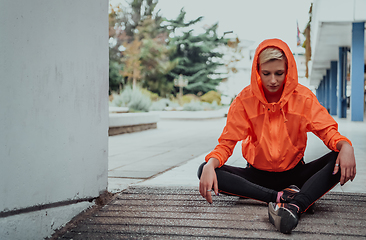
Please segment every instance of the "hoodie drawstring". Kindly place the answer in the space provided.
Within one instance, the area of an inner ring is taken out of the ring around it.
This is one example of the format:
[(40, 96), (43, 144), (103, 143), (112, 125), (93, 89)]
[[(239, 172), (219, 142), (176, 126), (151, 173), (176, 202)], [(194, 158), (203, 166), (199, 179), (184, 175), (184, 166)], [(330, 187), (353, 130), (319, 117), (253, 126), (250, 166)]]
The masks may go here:
[(284, 118), (284, 122), (285, 124), (288, 120), (286, 117), (282, 107), (281, 106), (280, 111), (282, 114)]
[(282, 101), (280, 101), (280, 111), (282, 114), (284, 119), (284, 123), (285, 123), (289, 120), (286, 118), (285, 112), (284, 114), (283, 108)]
[[(268, 111), (276, 112), (274, 111), (276, 111), (276, 107), (275, 104), (270, 104), (270, 106), (267, 105)], [(286, 116), (283, 110), (283, 106), (282, 108), (281, 105), (280, 106), (280, 111), (284, 119), (284, 123), (285, 123), (289, 120), (286, 118)], [(265, 108), (265, 105), (262, 106)], [(279, 103), (281, 104), (283, 102)]]

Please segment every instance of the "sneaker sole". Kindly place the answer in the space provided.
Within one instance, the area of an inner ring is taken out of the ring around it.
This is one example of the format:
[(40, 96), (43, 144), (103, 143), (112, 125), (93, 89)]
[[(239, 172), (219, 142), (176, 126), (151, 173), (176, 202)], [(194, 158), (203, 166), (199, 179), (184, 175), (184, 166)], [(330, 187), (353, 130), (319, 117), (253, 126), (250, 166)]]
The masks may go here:
[(270, 202), (268, 210), (269, 220), (276, 228), (278, 230), (282, 233), (288, 234), (289, 233), (297, 226), (298, 222), (298, 217), (293, 214), (292, 212), (287, 209), (283, 208), (281, 208), (276, 212), (271, 203)]

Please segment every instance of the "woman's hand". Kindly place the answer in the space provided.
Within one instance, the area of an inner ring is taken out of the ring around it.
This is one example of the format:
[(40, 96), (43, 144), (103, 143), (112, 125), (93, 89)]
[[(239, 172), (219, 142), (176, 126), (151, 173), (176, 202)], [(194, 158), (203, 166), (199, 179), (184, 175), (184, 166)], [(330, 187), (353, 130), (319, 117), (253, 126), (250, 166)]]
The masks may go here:
[(356, 173), (356, 165), (353, 147), (347, 142), (345, 141), (341, 141), (337, 143), (337, 149), (340, 150), (340, 151), (336, 160), (336, 165), (335, 165), (333, 174), (336, 174), (338, 171), (340, 167), (341, 169), (341, 174), (340, 183), (342, 187), (347, 181), (351, 180), (352, 182), (355, 177)]
[(211, 158), (203, 168), (202, 173), (200, 178), (199, 189), (200, 194), (211, 204), (212, 204), (212, 199), (211, 192), (212, 188), (214, 192), (217, 196), (218, 194), (218, 184), (215, 170), (219, 165), (219, 160), (215, 158)]

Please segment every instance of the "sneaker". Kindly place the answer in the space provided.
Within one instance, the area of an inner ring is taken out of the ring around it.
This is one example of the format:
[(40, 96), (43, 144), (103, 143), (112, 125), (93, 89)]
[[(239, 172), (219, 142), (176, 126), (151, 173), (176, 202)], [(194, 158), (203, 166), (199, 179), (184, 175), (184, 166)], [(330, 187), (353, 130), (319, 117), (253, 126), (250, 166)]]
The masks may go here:
[(299, 218), (298, 213), (299, 215), (299, 208), (295, 204), (287, 203), (274, 203), (270, 202), (268, 210), (269, 220), (276, 228), (278, 230), (282, 233), (291, 233), (292, 230), (297, 226)]
[(300, 190), (297, 186), (293, 185), (290, 186), (281, 191), (282, 192), (282, 196), (280, 198), (280, 203), (289, 203)]

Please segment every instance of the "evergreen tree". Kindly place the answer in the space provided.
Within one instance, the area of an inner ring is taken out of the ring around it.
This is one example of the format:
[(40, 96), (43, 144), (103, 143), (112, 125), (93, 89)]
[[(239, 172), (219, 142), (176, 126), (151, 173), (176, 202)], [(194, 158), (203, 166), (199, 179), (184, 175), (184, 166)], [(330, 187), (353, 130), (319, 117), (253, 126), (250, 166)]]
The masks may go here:
[[(168, 82), (166, 76), (175, 65), (171, 62), (169, 57), (173, 49), (167, 45), (169, 33), (167, 29), (161, 25), (163, 19), (158, 12), (153, 14), (158, 0), (132, 0), (127, 8), (123, 8), (119, 6), (112, 10), (110, 16), (110, 38), (112, 38), (114, 43), (110, 48), (110, 86), (114, 87), (119, 80), (122, 84), (126, 81), (134, 86), (138, 83), (149, 90), (164, 96), (171, 93), (174, 88), (173, 84)], [(115, 74), (120, 66), (119, 75)]]
[[(218, 47), (227, 43), (227, 39), (219, 38), (217, 34), (217, 24), (207, 28), (203, 34), (194, 34), (192, 30), (183, 31), (183, 35), (177, 33), (201, 21), (202, 17), (184, 23), (186, 12), (182, 9), (176, 20), (166, 20), (159, 15), (159, 11), (155, 13), (156, 0), (132, 0), (128, 8), (117, 7), (111, 10), (109, 18), (110, 22), (109, 34), (110, 38), (110, 90), (119, 90), (128, 82), (137, 84), (164, 97), (178, 91), (178, 87), (174, 88), (174, 79), (178, 79), (180, 75), (189, 81), (188, 86), (184, 89), (185, 93), (202, 94), (216, 89), (217, 85), (222, 81), (223, 77), (217, 70), (222, 65), (221, 60), (222, 54), (217, 51)], [(173, 33), (174, 37), (169, 39), (170, 33)], [(164, 20), (168, 23), (163, 25)]]
[(218, 24), (215, 24), (205, 30), (205, 32), (201, 34), (195, 35), (192, 30), (183, 31), (181, 35), (176, 34), (178, 28), (179, 29), (188, 27), (202, 20), (202, 16), (196, 19), (187, 23), (183, 22), (186, 12), (182, 9), (176, 20), (168, 20), (169, 27), (175, 35), (171, 40), (171, 44), (175, 45), (177, 49), (171, 58), (179, 64), (170, 72), (169, 77), (170, 81), (177, 80), (181, 74), (188, 82), (188, 86), (185, 86), (184, 93), (192, 93), (198, 95), (200, 95), (216, 89), (216, 87), (223, 79), (222, 74), (217, 71), (219, 67), (223, 65), (220, 59), (223, 55), (217, 51), (218, 47), (227, 43), (227, 39), (217, 37), (217, 30)]
[(142, 87), (146, 88), (151, 91), (157, 93), (161, 96), (166, 96), (171, 94), (174, 89), (173, 83), (168, 82), (166, 75), (174, 68), (176, 64), (170, 60), (170, 56), (175, 48), (172, 46), (167, 45), (168, 37), (168, 32), (165, 28), (161, 27), (161, 22), (151, 18), (147, 18), (137, 28), (138, 32), (134, 35), (138, 38), (141, 39), (142, 43), (140, 59), (141, 61), (143, 79), (142, 82)]
[(124, 31), (122, 31), (121, 19), (122, 13), (122, 7), (118, 6), (114, 8), (110, 5), (109, 22), (109, 38), (110, 42), (109, 47), (109, 95), (114, 91), (121, 90), (124, 83), (123, 76), (119, 73), (123, 67), (121, 60), (121, 56), (120, 51), (123, 42), (127, 40), (127, 36)]

